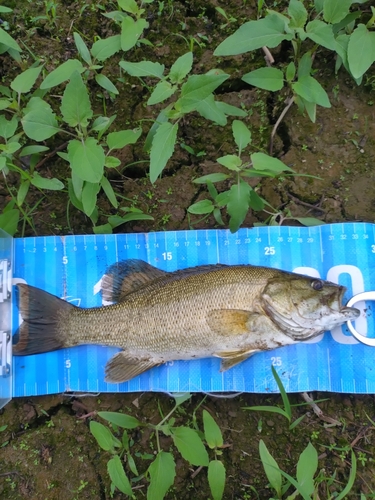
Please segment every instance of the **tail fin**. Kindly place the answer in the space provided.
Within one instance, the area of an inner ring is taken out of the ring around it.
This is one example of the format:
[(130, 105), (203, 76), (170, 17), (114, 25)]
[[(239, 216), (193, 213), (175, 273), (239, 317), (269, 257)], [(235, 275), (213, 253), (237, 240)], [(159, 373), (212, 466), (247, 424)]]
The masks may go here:
[(41, 353), (56, 350), (64, 347), (64, 335), (61, 326), (64, 320), (64, 316), (67, 317), (75, 307), (67, 302), (49, 293), (38, 288), (23, 284), (18, 284), (19, 300), (19, 308), (23, 321), (13, 339), (13, 343), (18, 340), (18, 341), (13, 347), (13, 355), (28, 355)]

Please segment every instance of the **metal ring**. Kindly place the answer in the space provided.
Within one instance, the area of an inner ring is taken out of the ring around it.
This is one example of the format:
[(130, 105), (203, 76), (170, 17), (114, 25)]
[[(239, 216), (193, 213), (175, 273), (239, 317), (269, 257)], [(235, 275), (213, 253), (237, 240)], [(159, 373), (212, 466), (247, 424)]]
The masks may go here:
[[(363, 335), (356, 331), (351, 321), (350, 320), (346, 322), (348, 328), (351, 333), (357, 340), (366, 345), (373, 347), (375, 347), (375, 338), (370, 338)], [(375, 301), (375, 291), (369, 291), (367, 292), (363, 292), (356, 295), (351, 298), (348, 302), (346, 306), (349, 307), (353, 307), (353, 305), (361, 301), (367, 301), (365, 300)]]

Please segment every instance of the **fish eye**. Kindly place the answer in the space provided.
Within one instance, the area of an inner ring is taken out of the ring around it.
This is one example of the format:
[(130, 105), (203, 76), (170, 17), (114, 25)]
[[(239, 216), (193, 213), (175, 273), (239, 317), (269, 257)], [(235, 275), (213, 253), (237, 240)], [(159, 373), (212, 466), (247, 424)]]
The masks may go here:
[(314, 290), (318, 291), (322, 290), (324, 286), (324, 282), (321, 280), (315, 280), (311, 282), (311, 285)]

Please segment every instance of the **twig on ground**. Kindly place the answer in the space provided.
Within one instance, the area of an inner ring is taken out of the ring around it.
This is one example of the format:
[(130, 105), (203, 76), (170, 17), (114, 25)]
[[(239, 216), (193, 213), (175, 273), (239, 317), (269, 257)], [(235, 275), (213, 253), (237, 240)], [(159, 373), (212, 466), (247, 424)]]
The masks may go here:
[(272, 155), (273, 149), (273, 145), (274, 137), (276, 133), (278, 127), (285, 116), (289, 109), (292, 105), (294, 101), (294, 95), (286, 100), (286, 105), (275, 124), (272, 131), (270, 141), (270, 146), (269, 151), (270, 155)]

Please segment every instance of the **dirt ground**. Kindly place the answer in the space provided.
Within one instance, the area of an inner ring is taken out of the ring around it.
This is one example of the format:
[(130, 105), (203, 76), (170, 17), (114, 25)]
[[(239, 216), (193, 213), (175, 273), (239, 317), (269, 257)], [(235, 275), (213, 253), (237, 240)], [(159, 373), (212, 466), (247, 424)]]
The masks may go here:
[[(179, 424), (189, 425), (195, 409), (202, 403), (197, 413), (198, 425), (202, 424), (202, 408), (207, 409), (219, 424), (224, 436), (223, 458), (227, 472), (224, 499), (269, 499), (273, 496), (259, 458), (258, 442), (262, 438), (281, 468), (295, 478), (298, 456), (311, 441), (319, 453), (319, 499), (329, 499), (344, 488), (350, 473), (350, 449), (354, 450), (358, 459), (358, 470), (352, 491), (346, 498), (375, 499), (374, 434), (375, 407), (373, 395), (362, 396), (314, 393), (313, 399), (328, 399), (319, 404), (326, 420), (321, 419), (307, 406), (293, 407), (293, 418), (307, 415), (292, 431), (286, 419), (277, 414), (243, 411), (244, 406), (281, 404), (280, 396), (243, 394), (233, 398), (220, 398), (196, 394), (179, 409), (175, 416)], [(371, 69), (359, 88), (343, 70), (335, 76), (332, 54), (321, 51), (314, 62), (319, 80), (328, 92), (333, 108), (319, 108), (315, 125), (293, 105), (275, 136), (274, 154), (297, 172), (319, 177), (293, 177), (260, 181), (258, 193), (282, 214), (291, 213), (294, 217), (313, 216), (325, 222), (358, 221), (375, 222), (375, 69)], [(156, 424), (173, 406), (173, 400), (165, 394), (144, 393), (117, 395), (66, 395), (14, 399), (0, 411), (0, 427), (7, 426), (0, 434), (0, 499), (110, 499), (110, 482), (106, 468), (109, 455), (100, 450), (89, 429), (90, 419), (97, 419), (96, 411), (121, 411), (132, 414), (142, 421)], [(286, 95), (279, 96), (252, 88), (236, 76), (247, 72), (263, 58), (262, 52), (215, 60), (212, 50), (244, 21), (255, 16), (255, 0), (229, 2), (192, 0), (155, 2), (145, 5), (150, 26), (146, 35), (155, 47), (142, 45), (129, 53), (129, 60), (156, 60), (168, 66), (187, 50), (186, 40), (194, 39), (194, 70), (202, 73), (219, 66), (233, 76), (217, 92), (219, 99), (251, 111), (243, 121), (251, 128), (256, 146), (267, 150), (272, 127), (283, 108)], [(213, 216), (197, 223), (198, 217), (188, 217), (187, 208), (207, 195), (205, 189), (192, 183), (193, 178), (220, 170), (215, 158), (235, 152), (229, 123), (225, 128), (213, 125), (193, 112), (181, 122), (178, 141), (205, 155), (197, 156), (178, 146), (161, 179), (151, 186), (147, 176), (147, 157), (139, 143), (118, 152), (121, 166), (110, 176), (114, 189), (125, 198), (127, 206), (135, 206), (154, 217), (154, 221), (138, 221), (116, 228), (120, 232), (131, 232), (218, 227)], [(91, 41), (97, 36), (111, 36), (117, 27), (100, 12), (116, 9), (116, 3), (99, 1), (56, 2), (56, 20), (35, 20), (36, 15), (45, 15), (44, 2), (15, 2), (3, 0), (2, 4), (15, 9), (9, 20), (12, 37), (25, 42), (31, 63), (31, 52), (43, 56), (49, 70), (70, 57), (77, 57), (71, 31), (80, 31)], [(91, 233), (92, 225), (83, 214), (71, 206), (67, 218), (66, 194), (56, 192), (46, 196), (31, 213), (36, 233), (40, 235)], [(106, 96), (107, 115), (117, 113), (118, 124), (135, 124), (156, 116), (162, 106), (147, 108), (148, 90), (137, 79), (127, 78), (125, 88), (131, 86), (132, 92), (125, 92), (112, 101)], [(177, 474), (175, 483), (166, 498), (175, 499), (211, 498), (205, 471), (190, 467), (176, 452)], [(149, 431), (130, 430), (134, 453), (154, 453), (155, 440)], [(65, 178), (67, 165), (56, 155), (43, 165), (42, 174)], [(13, 80), (16, 68), (11, 59), (0, 54), (0, 75), (5, 83)], [(252, 212), (245, 218), (244, 227), (266, 220), (269, 214)], [(146, 498), (147, 482), (141, 479), (134, 492), (136, 498)], [(102, 196), (99, 200), (102, 219), (114, 210)], [(7, 190), (0, 184), (0, 208), (9, 200)], [(220, 5), (235, 21), (229, 23), (214, 9)], [(26, 202), (31, 209), (41, 193), (31, 191)], [(93, 104), (99, 108), (103, 103), (93, 82)], [(115, 56), (106, 71), (113, 69), (115, 79), (119, 57)], [(146, 470), (145, 461), (140, 456), (135, 460), (140, 470)], [(48, 143), (52, 150), (63, 142), (59, 137)], [(24, 236), (35, 235), (33, 228), (25, 223)], [(304, 402), (299, 394), (289, 396), (293, 404)], [(163, 438), (162, 445), (166, 451), (171, 447), (171, 438)], [(143, 140), (150, 124), (144, 121)], [(224, 181), (218, 188), (223, 191), (229, 185)], [(126, 498), (116, 491), (113, 498)], [(276, 52), (275, 59), (286, 56)], [(283, 2), (274, 2), (281, 10)]]

